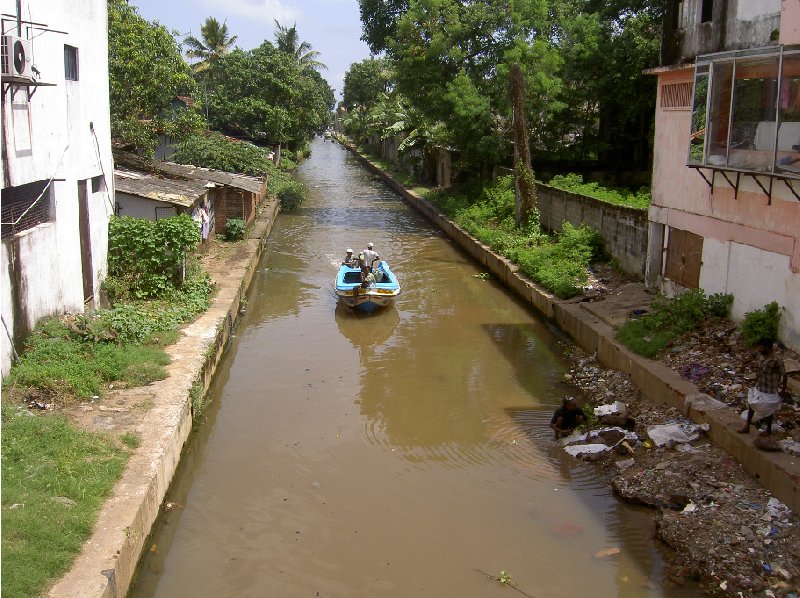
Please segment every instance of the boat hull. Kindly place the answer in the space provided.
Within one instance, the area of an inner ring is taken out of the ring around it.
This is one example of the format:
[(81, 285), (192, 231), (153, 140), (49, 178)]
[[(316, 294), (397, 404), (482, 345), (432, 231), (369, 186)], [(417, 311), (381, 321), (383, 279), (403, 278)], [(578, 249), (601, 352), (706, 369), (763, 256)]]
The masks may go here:
[(396, 277), (391, 271), (385, 261), (381, 261), (374, 269), (378, 281), (372, 286), (364, 288), (360, 284), (360, 269), (341, 266), (337, 275), (335, 290), (339, 301), (349, 307), (367, 312), (391, 305), (400, 293), (400, 287)]

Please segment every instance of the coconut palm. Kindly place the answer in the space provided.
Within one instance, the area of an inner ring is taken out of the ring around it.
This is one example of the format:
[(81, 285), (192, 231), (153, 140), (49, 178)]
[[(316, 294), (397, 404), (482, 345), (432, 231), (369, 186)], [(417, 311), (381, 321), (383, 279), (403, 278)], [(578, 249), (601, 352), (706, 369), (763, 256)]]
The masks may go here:
[(276, 28), (275, 33), (276, 47), (281, 51), (291, 55), (297, 64), (303, 68), (307, 68), (317, 70), (327, 70), (327, 66), (316, 59), (321, 53), (312, 49), (311, 44), (305, 41), (301, 42), (296, 27), (296, 23), (290, 28), (282, 26), (276, 19), (275, 22)]
[(215, 64), (220, 57), (228, 52), (237, 40), (237, 36), (229, 37), (226, 22), (220, 24), (214, 17), (208, 17), (200, 29), (202, 41), (190, 35), (183, 41), (188, 48), (186, 55), (191, 58), (199, 58), (200, 61), (192, 65), (194, 72), (199, 75), (204, 73), (213, 78)]

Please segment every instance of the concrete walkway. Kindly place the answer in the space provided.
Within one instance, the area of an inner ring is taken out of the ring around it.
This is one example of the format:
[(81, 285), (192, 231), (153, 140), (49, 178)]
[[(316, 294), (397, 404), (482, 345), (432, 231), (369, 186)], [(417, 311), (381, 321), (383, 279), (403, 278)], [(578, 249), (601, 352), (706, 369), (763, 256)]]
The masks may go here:
[[(103, 399), (113, 407), (98, 407), (102, 415), (94, 419), (108, 431), (113, 429), (115, 414), (129, 426), (132, 412), (140, 414), (134, 428), (142, 440), (100, 513), (94, 531), (70, 570), (47, 594), (52, 597), (89, 598), (126, 596), (139, 559), (180, 460), (183, 447), (192, 429), (192, 389), (206, 391), (225, 349), (227, 341), (235, 325), (245, 293), (251, 281), (278, 210), (277, 200), (268, 198), (244, 242), (225, 246), (223, 259), (215, 259), (209, 273), (216, 286), (217, 292), (209, 309), (194, 322), (183, 329), (179, 341), (166, 349), (172, 359), (168, 378), (144, 387), (123, 390)], [(147, 407), (137, 409), (145, 398)]]
[(709, 423), (709, 437), (740, 462), (772, 494), (796, 512), (800, 512), (800, 458), (783, 453), (762, 451), (752, 446), (752, 436), (735, 433), (742, 424), (738, 414), (717, 402), (663, 363), (637, 355), (618, 343), (614, 337), (614, 327), (624, 322), (630, 310), (649, 307), (653, 296), (642, 284), (632, 283), (619, 289), (616, 294), (596, 302), (581, 302), (577, 300), (561, 300), (536, 285), (520, 272), (515, 264), (496, 254), (442, 214), (436, 206), (404, 187), (378, 166), (359, 154), (353, 146), (345, 145), (370, 171), (380, 177), (410, 205), (424, 215), (494, 276), (547, 318), (552, 320), (584, 350), (597, 356), (598, 361), (605, 367), (618, 370), (630, 375), (647, 399), (658, 404), (665, 404), (681, 410), (686, 417), (697, 423)]

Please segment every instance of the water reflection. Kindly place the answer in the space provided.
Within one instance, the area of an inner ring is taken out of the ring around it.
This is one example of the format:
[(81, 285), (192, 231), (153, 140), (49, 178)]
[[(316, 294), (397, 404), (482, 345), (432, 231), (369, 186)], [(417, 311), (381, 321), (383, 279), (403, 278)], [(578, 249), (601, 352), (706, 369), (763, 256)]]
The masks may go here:
[[(494, 282), (474, 277), (480, 272), (467, 257), (366, 173), (338, 146), (319, 143), (297, 173), (313, 190), (306, 205), (296, 213), (279, 215), (248, 299), (247, 312), (212, 390), (215, 405), (194, 441), (167, 499), (186, 507), (164, 517), (152, 540), (159, 552), (146, 554), (133, 596), (273, 596), (399, 597), (414, 596), (504, 597), (509, 589), (474, 572), (510, 570), (520, 588), (535, 596), (689, 596), (662, 588), (659, 549), (653, 542), (650, 517), (615, 500), (602, 476), (591, 466), (569, 458), (553, 444), (547, 422), (559, 398), (572, 390), (561, 381), (567, 366), (549, 329)], [(405, 288), (394, 307), (367, 316), (340, 309), (331, 290), (337, 263), (347, 245), (357, 249), (372, 240)], [(609, 546), (622, 548), (613, 559), (594, 558), (595, 552)]]

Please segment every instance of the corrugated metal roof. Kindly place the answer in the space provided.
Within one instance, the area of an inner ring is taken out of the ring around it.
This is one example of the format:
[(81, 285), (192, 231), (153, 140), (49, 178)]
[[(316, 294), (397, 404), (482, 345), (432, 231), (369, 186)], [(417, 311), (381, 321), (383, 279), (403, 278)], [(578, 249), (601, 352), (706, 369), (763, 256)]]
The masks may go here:
[(240, 189), (256, 194), (260, 192), (263, 182), (262, 178), (210, 169), (200, 167), (192, 165), (186, 165), (169, 162), (154, 163), (160, 171), (174, 175), (200, 179), (222, 185)]
[(117, 170), (126, 169), (138, 172), (148, 173), (174, 179), (189, 179), (203, 182), (204, 184), (210, 182), (219, 185), (231, 187), (258, 194), (261, 190), (264, 180), (263, 178), (199, 167), (192, 165), (186, 165), (155, 160), (149, 160), (128, 152), (114, 150), (114, 159)]
[(119, 169), (115, 169), (115, 189), (119, 192), (184, 207), (190, 207), (208, 191), (204, 181), (196, 180), (181, 180), (162, 178), (149, 173)]

